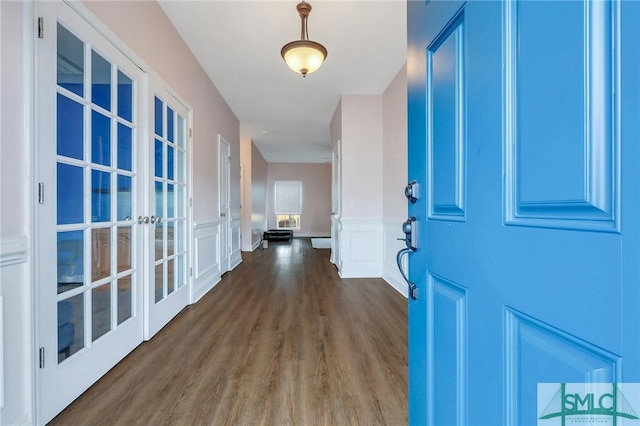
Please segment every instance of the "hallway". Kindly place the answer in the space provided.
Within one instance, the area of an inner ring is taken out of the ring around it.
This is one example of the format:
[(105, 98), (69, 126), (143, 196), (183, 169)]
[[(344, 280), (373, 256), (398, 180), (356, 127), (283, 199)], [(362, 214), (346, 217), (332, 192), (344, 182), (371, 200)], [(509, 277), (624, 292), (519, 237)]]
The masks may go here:
[(407, 423), (407, 300), (381, 279), (340, 279), (329, 259), (330, 251), (313, 249), (308, 239), (294, 239), (291, 244), (271, 244), (268, 249), (243, 253), (243, 264), (223, 276), (222, 281), (196, 304), (185, 309), (150, 341), (141, 345), (50, 423), (54, 425), (100, 424), (311, 425), (401, 425)]

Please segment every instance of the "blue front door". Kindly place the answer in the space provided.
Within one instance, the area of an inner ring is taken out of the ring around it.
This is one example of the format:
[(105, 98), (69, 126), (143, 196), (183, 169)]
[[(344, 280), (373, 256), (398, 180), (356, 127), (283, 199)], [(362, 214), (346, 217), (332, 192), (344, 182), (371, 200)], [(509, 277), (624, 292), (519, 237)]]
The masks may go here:
[(553, 425), (559, 419), (544, 419), (537, 404), (538, 383), (640, 382), (640, 50), (640, 3), (629, 1), (422, 1), (408, 1), (409, 177), (420, 184), (419, 199), (408, 208), (418, 227), (418, 249), (409, 256), (410, 278), (418, 285), (418, 299), (409, 301), (409, 423), (416, 425)]

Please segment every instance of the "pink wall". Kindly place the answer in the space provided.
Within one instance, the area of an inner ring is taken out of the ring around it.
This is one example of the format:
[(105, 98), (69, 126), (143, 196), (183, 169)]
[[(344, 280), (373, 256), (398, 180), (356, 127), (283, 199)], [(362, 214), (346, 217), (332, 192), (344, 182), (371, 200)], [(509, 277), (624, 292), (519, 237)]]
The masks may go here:
[(331, 164), (304, 164), (282, 163), (268, 163), (267, 216), (269, 229), (276, 227), (274, 207), (274, 181), (279, 180), (298, 180), (302, 181), (303, 200), (301, 220), (301, 230), (295, 232), (295, 236), (330, 236), (331, 196)]
[(342, 154), (342, 217), (349, 218), (359, 217), (378, 218), (382, 217), (382, 144), (383, 138), (382, 117), (382, 95), (344, 95), (341, 102)]
[(25, 100), (28, 96), (24, 91), (25, 77), (22, 60), (22, 52), (27, 50), (22, 37), (22, 13), (25, 6), (19, 2), (2, 2), (2, 21), (0, 25), (1, 34), (0, 41), (1, 64), (0, 85), (2, 93), (0, 123), (0, 181), (0, 236), (3, 238), (29, 236), (28, 208), (31, 194), (24, 186), (15, 183), (27, 183), (29, 179), (29, 147), (28, 134), (25, 134), (24, 117)]
[(153, 1), (133, 1), (123, 2), (101, 1), (84, 1), (85, 5), (137, 54), (143, 60), (178, 94), (193, 108), (193, 186), (194, 220), (198, 223), (210, 222), (219, 219), (218, 202), (218, 165), (217, 135), (221, 134), (231, 147), (231, 215), (240, 215), (240, 167), (239, 122), (216, 88), (157, 3)]
[(407, 182), (407, 142), (408, 138), (407, 129), (407, 86), (406, 63), (389, 85), (383, 94), (383, 137), (382, 156), (383, 160), (382, 167), (383, 181), (382, 192), (383, 218), (390, 219), (405, 218), (407, 214), (407, 202), (403, 190)]

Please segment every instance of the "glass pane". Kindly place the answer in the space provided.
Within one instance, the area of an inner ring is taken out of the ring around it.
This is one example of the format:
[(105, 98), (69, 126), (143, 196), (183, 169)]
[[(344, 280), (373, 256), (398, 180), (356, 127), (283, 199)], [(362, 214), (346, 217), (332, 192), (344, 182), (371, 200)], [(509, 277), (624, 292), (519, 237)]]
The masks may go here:
[(118, 232), (117, 251), (117, 272), (119, 273), (131, 269), (132, 255), (131, 251), (132, 229), (131, 227), (118, 227), (117, 232)]
[(156, 180), (155, 185), (155, 194), (156, 192), (155, 201), (156, 201), (155, 206), (155, 215), (158, 217), (163, 217), (164, 215), (163, 203), (164, 199), (163, 194), (163, 183), (161, 182), (157, 182)]
[(163, 135), (163, 103), (159, 98), (155, 97), (155, 110), (154, 114), (155, 120), (154, 119), (155, 127), (155, 134), (161, 136)]
[(110, 200), (111, 190), (110, 173), (96, 170), (92, 170), (92, 222), (105, 222), (111, 220), (111, 205)]
[(186, 276), (185, 257), (184, 255), (183, 255), (176, 257), (177, 261), (176, 267), (177, 271), (177, 287), (180, 288), (186, 284), (185, 277)]
[(92, 50), (92, 64), (91, 68), (92, 80), (92, 101), (93, 103), (102, 107), (107, 110), (111, 110), (111, 64), (96, 52)]
[(174, 148), (171, 146), (167, 146), (167, 177), (170, 181), (174, 179)]
[(63, 224), (84, 223), (83, 197), (83, 168), (60, 163), (57, 163), (57, 224)]
[(84, 43), (72, 34), (68, 30), (58, 23), (57, 28), (57, 84), (78, 95), (83, 97), (84, 63)]
[(132, 290), (131, 275), (127, 275), (129, 276), (122, 277), (118, 279), (117, 283), (118, 295), (117, 293), (118, 321), (118, 325), (122, 323), (126, 320), (132, 316)]
[(92, 290), (92, 341), (96, 340), (111, 330), (111, 283), (104, 285), (96, 288)]
[(172, 184), (168, 184), (167, 187), (167, 218), (174, 218), (175, 216), (175, 211), (174, 207), (175, 203), (174, 190), (174, 185)]
[(167, 107), (167, 138), (170, 142), (174, 142), (174, 111), (169, 107)]
[(83, 160), (83, 106), (79, 103), (72, 100), (58, 93), (57, 98), (57, 154), (68, 157)]
[(182, 253), (185, 249), (185, 220), (179, 220), (177, 223), (176, 236), (175, 238), (176, 242), (176, 247), (177, 253)]
[(92, 281), (94, 282), (111, 275), (111, 228), (102, 228), (100, 229), (94, 229), (91, 231), (92, 241)]
[(92, 111), (92, 120), (91, 124), (92, 134), (92, 162), (98, 164), (109, 166), (111, 164), (110, 125), (110, 118), (95, 111)]
[(164, 241), (163, 236), (163, 230), (164, 222), (160, 224), (156, 224), (155, 233), (155, 260), (159, 260), (163, 258), (163, 245)]
[(123, 170), (132, 171), (132, 165), (133, 161), (132, 152), (132, 129), (118, 122), (117, 135), (118, 142), (117, 151), (117, 167)]
[(57, 294), (65, 292), (83, 285), (84, 281), (84, 231), (57, 232)]
[(154, 156), (155, 166), (155, 177), (163, 177), (163, 143), (159, 140), (156, 139), (155, 142)]
[(160, 264), (155, 267), (155, 301), (156, 303), (160, 301), (164, 298), (163, 287), (164, 278), (163, 271), (163, 264)]
[(185, 166), (184, 168), (185, 155), (184, 151), (178, 150), (177, 153), (177, 175), (176, 180), (181, 183), (185, 183)]
[(175, 251), (174, 244), (175, 244), (174, 237), (175, 224), (172, 220), (171, 222), (166, 222), (167, 230), (167, 256), (169, 256), (173, 255)]
[(118, 175), (117, 178), (117, 221), (131, 220), (132, 216), (132, 178), (128, 176)]
[(133, 99), (133, 85), (132, 80), (119, 70), (118, 73), (118, 87), (117, 92), (118, 100), (117, 104), (118, 112), (118, 116), (131, 122), (132, 121)]
[(178, 115), (177, 120), (177, 141), (178, 147), (183, 148), (184, 148), (184, 120), (182, 116)]
[(168, 294), (172, 293), (175, 289), (174, 263), (174, 259), (167, 261), (167, 292)]
[(84, 347), (84, 292), (65, 300), (58, 302), (58, 362), (60, 363)]
[(184, 217), (185, 215), (185, 205), (186, 201), (184, 197), (185, 197), (185, 187), (182, 185), (178, 185), (177, 188), (177, 199), (176, 199), (178, 214), (177, 212), (177, 217)]

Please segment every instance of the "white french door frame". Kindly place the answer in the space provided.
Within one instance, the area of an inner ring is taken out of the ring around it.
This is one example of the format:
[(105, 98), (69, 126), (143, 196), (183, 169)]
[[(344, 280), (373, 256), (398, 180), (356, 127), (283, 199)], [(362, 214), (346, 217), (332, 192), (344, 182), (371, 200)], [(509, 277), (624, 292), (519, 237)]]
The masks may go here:
[[(139, 207), (142, 195), (138, 192), (140, 172), (136, 150), (141, 139), (144, 116), (140, 114), (139, 101), (144, 95), (144, 70), (108, 38), (84, 12), (82, 6), (60, 2), (40, 2), (33, 9), (33, 22), (42, 17), (44, 25), (44, 36), (33, 41), (33, 106), (30, 112), (34, 129), (33, 138), (33, 187), (41, 189), (35, 192), (32, 213), (34, 235), (33, 262), (33, 282), (34, 354), (40, 354), (33, 359), (34, 376), (34, 418), (37, 423), (45, 424), (123, 358), (141, 342), (143, 321), (140, 230), (130, 219), (119, 220), (114, 214), (116, 206), (110, 204), (111, 218), (105, 222), (89, 220), (92, 207), (91, 196), (83, 200), (83, 219), (71, 225), (57, 225), (57, 168), (60, 164), (69, 165), (82, 170), (82, 194), (90, 191), (90, 177), (93, 172), (109, 173), (111, 183), (121, 171), (113, 164), (97, 165), (86, 150), (91, 144), (90, 118), (96, 111), (109, 117), (111, 133), (121, 121), (112, 104), (110, 113), (95, 105), (90, 93), (90, 77), (92, 60), (85, 55), (99, 54), (110, 65), (111, 85), (118, 81), (116, 69), (133, 79), (132, 100), (132, 164), (134, 169), (129, 172), (132, 180), (132, 213)], [(80, 95), (61, 87), (57, 81), (58, 51), (58, 23), (82, 43), (83, 60), (88, 66), (83, 72), (83, 90)], [(60, 278), (57, 263), (58, 241), (58, 233), (67, 231), (82, 232), (82, 286), (56, 295), (54, 276)], [(60, 97), (82, 107), (82, 156), (76, 159), (57, 153), (56, 119), (57, 103)], [(122, 278), (115, 255), (119, 226), (131, 226), (131, 261), (126, 277), (130, 277), (130, 316), (121, 323), (112, 309), (120, 303), (114, 300), (118, 295), (115, 283)], [(60, 360), (58, 351), (59, 315), (59, 301), (77, 298), (82, 298), (82, 308), (79, 312), (81, 323), (76, 324), (82, 335), (75, 338), (82, 347)], [(96, 222), (109, 231), (109, 272), (105, 278), (92, 283), (93, 277), (87, 273), (93, 266), (90, 248), (93, 244), (90, 238)], [(96, 338), (91, 327), (94, 293), (110, 284), (110, 329)], [(110, 143), (116, 143), (116, 138), (112, 133)], [(110, 152), (113, 157), (116, 148), (111, 145)], [(111, 185), (111, 203), (115, 186)]]
[[(149, 273), (151, 255), (145, 254), (144, 241), (149, 241), (148, 231), (137, 224), (132, 224), (133, 232), (138, 245), (132, 248), (132, 260), (137, 287), (133, 295), (132, 309), (133, 317), (118, 325), (118, 329), (125, 328), (124, 340), (112, 331), (89, 343), (90, 349), (95, 347), (102, 351), (98, 357), (85, 350), (76, 353), (60, 364), (54, 357), (57, 335), (53, 336), (47, 322), (56, 323), (55, 308), (48, 307), (49, 313), (45, 313), (40, 288), (50, 275), (56, 273), (55, 258), (47, 262), (52, 265), (44, 269), (41, 264), (53, 255), (44, 247), (56, 247), (55, 227), (56, 217), (56, 177), (55, 166), (42, 167), (46, 162), (57, 161), (55, 142), (43, 151), (44, 141), (55, 137), (56, 83), (56, 23), (60, 18), (73, 34), (89, 34), (90, 45), (121, 69), (122, 61), (130, 64), (123, 68), (130, 77), (135, 77), (134, 99), (135, 129), (133, 158), (136, 194), (132, 202), (132, 217), (137, 218), (150, 208), (145, 204), (151, 195), (149, 189), (153, 180), (148, 149), (153, 140), (151, 109), (146, 105), (153, 102), (153, 92), (149, 91), (151, 79), (183, 107), (187, 109), (186, 122), (186, 162), (185, 287), (181, 293), (184, 306), (192, 301), (192, 279), (191, 275), (193, 242), (192, 227), (192, 187), (193, 177), (192, 138), (193, 118), (192, 109), (164, 82), (148, 71), (150, 67), (132, 51), (82, 3), (59, 0), (25, 5), (25, 46), (32, 52), (32, 56), (26, 55), (24, 65), (28, 73), (25, 105), (25, 138), (30, 141), (32, 202), (30, 221), (34, 243), (31, 249), (31, 311), (33, 334), (30, 362), (33, 367), (31, 419), (37, 424), (45, 424), (143, 341), (152, 337), (153, 333), (144, 333), (150, 330), (148, 310), (145, 301), (153, 286)], [(43, 365), (51, 371), (64, 369), (73, 380), (84, 382), (78, 387), (65, 381), (63, 386), (52, 386), (50, 379), (43, 378)], [(38, 17), (44, 17), (45, 40), (38, 39), (36, 26), (30, 24), (38, 21)], [(38, 203), (38, 189), (42, 181), (44, 189), (44, 207)], [(48, 347), (42, 360), (38, 359), (41, 347)], [(48, 64), (54, 66), (53, 72), (40, 70)], [(42, 97), (43, 89), (49, 92), (47, 100)], [(90, 313), (92, 307), (86, 306), (83, 311)], [(41, 126), (43, 119), (48, 120), (49, 125)], [(85, 209), (92, 204), (85, 200)]]
[(226, 141), (222, 135), (218, 135), (218, 149), (219, 171), (219, 201), (220, 245), (219, 249), (221, 274), (231, 270), (231, 236), (232, 238), (230, 207), (230, 144)]
[(149, 340), (184, 308), (193, 301), (193, 279), (191, 275), (193, 246), (192, 229), (192, 167), (193, 163), (192, 148), (193, 108), (156, 75), (148, 77), (147, 94), (148, 107), (146, 111), (148, 118), (146, 125), (146, 140), (145, 159), (147, 183), (145, 187), (146, 193), (143, 220), (147, 217), (155, 216), (155, 201), (153, 159), (156, 136), (153, 129), (154, 123), (154, 103), (157, 96), (175, 111), (176, 115), (181, 112), (185, 121), (184, 135), (185, 139), (186, 163), (184, 172), (186, 177), (185, 200), (184, 208), (186, 213), (185, 231), (185, 285), (165, 295), (162, 300), (156, 303), (155, 296), (155, 266), (156, 260), (154, 252), (155, 237), (152, 232), (155, 228), (151, 223), (145, 227), (145, 253), (144, 268), (145, 272), (144, 299), (144, 339)]

